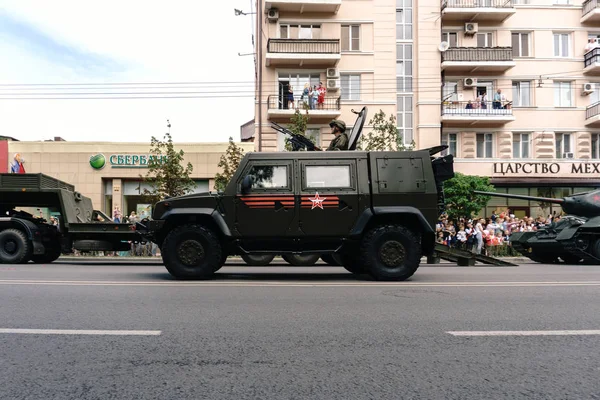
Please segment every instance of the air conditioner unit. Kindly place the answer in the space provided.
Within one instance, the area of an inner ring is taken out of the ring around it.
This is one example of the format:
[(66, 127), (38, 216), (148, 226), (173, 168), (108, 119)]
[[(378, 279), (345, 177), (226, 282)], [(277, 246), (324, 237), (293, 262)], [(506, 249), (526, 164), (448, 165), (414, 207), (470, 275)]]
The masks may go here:
[(594, 92), (595, 90), (594, 84), (589, 82), (583, 84), (583, 93), (584, 95), (588, 95)]
[(465, 35), (467, 36), (471, 35), (469, 36), (475, 35), (478, 31), (478, 23), (465, 23)]
[(340, 86), (340, 80), (338, 79), (328, 79), (327, 82), (327, 90), (331, 90), (334, 91), (339, 90)]
[(269, 8), (267, 14), (268, 20), (271, 22), (276, 22), (279, 18), (279, 13), (278, 9), (274, 8)]
[(574, 157), (574, 153), (570, 152), (566, 153), (563, 153), (563, 158), (568, 159), (573, 159)]
[(327, 68), (327, 78), (335, 78), (339, 77), (339, 70), (336, 68)]
[(477, 85), (477, 78), (472, 78), (468, 77), (470, 78), (465, 78), (463, 81), (463, 86), (466, 87), (473, 87)]

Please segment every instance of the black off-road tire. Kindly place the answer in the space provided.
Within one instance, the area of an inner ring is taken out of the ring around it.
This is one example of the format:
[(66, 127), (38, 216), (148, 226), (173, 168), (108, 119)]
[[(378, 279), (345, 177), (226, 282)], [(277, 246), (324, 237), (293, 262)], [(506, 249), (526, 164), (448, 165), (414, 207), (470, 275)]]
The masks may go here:
[(343, 265), (339, 257), (335, 254), (325, 254), (321, 255), (321, 260), (327, 264), (333, 266), (339, 266)]
[(165, 267), (171, 275), (178, 279), (206, 279), (212, 277), (214, 273), (222, 266), (223, 252), (222, 246), (217, 235), (208, 228), (200, 225), (192, 224), (187, 224), (174, 229), (166, 236), (162, 249), (162, 256)]
[(5, 264), (15, 264), (26, 263), (31, 258), (32, 252), (32, 245), (26, 235), (21, 231), (17, 229), (4, 229), (0, 234), (0, 263)]
[(319, 259), (321, 255), (315, 254), (302, 255), (296, 254), (286, 254), (282, 256), (283, 260), (292, 265), (297, 266), (311, 266), (315, 264)]
[(252, 266), (265, 266), (270, 264), (273, 260), (275, 256), (276, 255), (268, 255), (244, 254), (245, 255), (241, 255), (241, 257), (246, 264)]
[(593, 241), (593, 242), (589, 250), (593, 256), (600, 259), (600, 238)]
[(383, 225), (371, 229), (364, 237), (361, 244), (361, 261), (365, 268), (372, 277), (377, 280), (385, 280), (404, 281), (410, 277), (415, 273), (419, 266), (422, 253), (421, 246), (417, 237), (412, 231), (405, 227), (400, 225)]
[(31, 260), (35, 263), (50, 263), (56, 260), (60, 257), (61, 253), (61, 248), (60, 243), (54, 243), (46, 245), (45, 254), (37, 255), (32, 255)]

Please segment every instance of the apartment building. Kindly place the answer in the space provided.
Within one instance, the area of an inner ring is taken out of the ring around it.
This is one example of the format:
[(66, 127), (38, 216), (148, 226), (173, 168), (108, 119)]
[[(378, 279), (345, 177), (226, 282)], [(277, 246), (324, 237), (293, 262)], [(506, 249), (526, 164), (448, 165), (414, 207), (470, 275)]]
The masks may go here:
[[(288, 123), (301, 98), (303, 86), (323, 83), (327, 89), (326, 100), (321, 107), (310, 111), (309, 132), (323, 147), (329, 143), (327, 122), (333, 118), (344, 119), (349, 125), (356, 118), (350, 110), (368, 106), (370, 116), (380, 109), (397, 117), (398, 127), (406, 143), (414, 141), (419, 149), (445, 143), (455, 158), (455, 170), (466, 174), (490, 176), (498, 191), (527, 195), (562, 196), (600, 186), (600, 44), (587, 42), (600, 38), (600, 10), (597, 0), (574, 4), (572, 0), (361, 0), (257, 0), (257, 98), (255, 122), (256, 151), (283, 150), (284, 138), (270, 128), (270, 122)], [(519, 216), (553, 212), (554, 208), (541, 210), (538, 203), (521, 200), (492, 199), (483, 213), (488, 215), (495, 210), (508, 207)], [(289, 102), (289, 86), (293, 87), (294, 103)]]

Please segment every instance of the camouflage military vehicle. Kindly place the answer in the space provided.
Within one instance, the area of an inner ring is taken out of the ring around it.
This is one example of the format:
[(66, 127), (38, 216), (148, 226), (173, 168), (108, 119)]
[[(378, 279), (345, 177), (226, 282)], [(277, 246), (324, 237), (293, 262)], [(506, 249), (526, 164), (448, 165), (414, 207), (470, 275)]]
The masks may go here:
[[(142, 238), (134, 232), (134, 224), (117, 224), (100, 211), (93, 209), (91, 200), (75, 190), (75, 186), (43, 174), (0, 174), (0, 263), (7, 264), (24, 263), (30, 261), (37, 263), (48, 263), (57, 259), (63, 252), (69, 253), (74, 249), (82, 251), (106, 251), (129, 250), (129, 241), (138, 241)], [(59, 226), (51, 225), (44, 219), (31, 213), (36, 208), (48, 208), (58, 215)]]
[[(228, 255), (297, 255), (336, 256), (348, 271), (358, 274), (367, 273), (379, 280), (404, 280), (412, 276), (419, 267), (421, 256), (433, 254), (435, 243), (434, 227), (443, 204), (443, 182), (454, 176), (452, 156), (433, 157), (448, 146), (441, 146), (431, 149), (401, 152), (329, 151), (255, 152), (246, 154), (225, 190), (220, 193), (193, 194), (162, 200), (155, 205), (151, 219), (137, 224), (137, 231), (160, 246), (165, 268), (175, 277), (181, 279), (209, 278), (222, 267)], [(361, 129), (349, 135), (350, 149), (355, 148)], [(361, 126), (365, 122), (358, 120), (355, 126)]]
[(549, 198), (478, 191), (474, 193), (492, 196), (544, 202), (548, 203), (559, 204), (564, 212), (568, 214), (553, 222), (548, 226), (537, 231), (512, 233), (510, 237), (511, 246), (525, 256), (536, 262), (547, 263), (557, 262), (559, 258), (566, 263), (571, 264), (583, 263), (594, 264), (600, 264), (600, 190), (576, 194), (563, 198)]

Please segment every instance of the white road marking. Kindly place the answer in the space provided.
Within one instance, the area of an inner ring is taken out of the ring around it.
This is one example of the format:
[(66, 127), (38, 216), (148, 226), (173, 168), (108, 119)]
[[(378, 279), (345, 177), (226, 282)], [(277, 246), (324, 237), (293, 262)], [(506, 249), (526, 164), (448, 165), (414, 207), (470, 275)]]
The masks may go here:
[(54, 335), (105, 335), (128, 336), (156, 336), (161, 335), (162, 331), (124, 330), (76, 330), (54, 329), (22, 329), (0, 328), (0, 334), (4, 333), (9, 334), (31, 334)]
[(374, 281), (354, 282), (301, 282), (279, 281), (155, 281), (113, 281), (91, 280), (35, 280), (9, 279), (0, 281), (0, 285), (43, 285), (66, 286), (119, 286), (160, 287), (561, 287), (584, 286), (600, 286), (600, 281), (561, 281), (505, 282), (378, 282)]
[(449, 331), (448, 333), (454, 336), (466, 336), (470, 337), (485, 336), (563, 336), (586, 335), (600, 335), (600, 330), (555, 330), (553, 331)]

